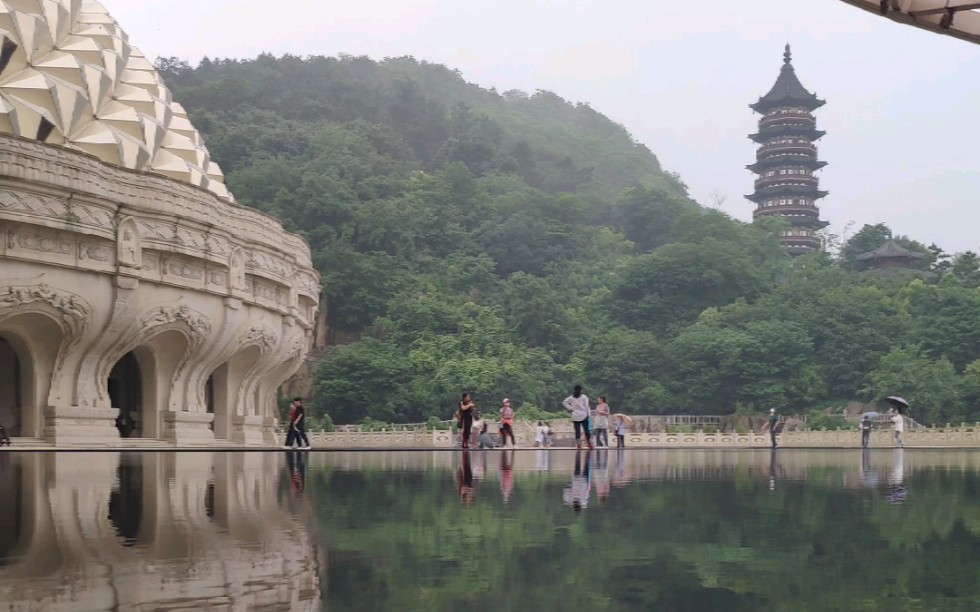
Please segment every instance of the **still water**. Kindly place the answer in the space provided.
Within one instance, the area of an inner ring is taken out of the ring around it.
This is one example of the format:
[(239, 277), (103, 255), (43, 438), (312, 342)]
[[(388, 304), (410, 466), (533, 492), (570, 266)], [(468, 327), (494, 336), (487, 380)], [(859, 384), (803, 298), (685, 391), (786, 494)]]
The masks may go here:
[(823, 451), (785, 449), (777, 451), (615, 451), (326, 452), (0, 453), (0, 610), (764, 610), (980, 610), (980, 452), (911, 450)]

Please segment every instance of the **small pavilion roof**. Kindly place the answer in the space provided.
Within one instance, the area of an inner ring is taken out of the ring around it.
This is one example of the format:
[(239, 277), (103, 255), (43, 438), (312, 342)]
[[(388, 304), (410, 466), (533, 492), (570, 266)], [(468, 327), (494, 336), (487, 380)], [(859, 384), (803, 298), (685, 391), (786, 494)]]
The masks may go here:
[(909, 250), (903, 247), (893, 239), (889, 239), (876, 249), (868, 252), (859, 254), (855, 256), (855, 261), (861, 261), (891, 258), (899, 258), (922, 259), (926, 256), (924, 253)]
[(809, 92), (800, 82), (791, 63), (791, 53), (789, 44), (786, 44), (784, 55), (784, 63), (774, 84), (768, 93), (760, 98), (756, 103), (749, 105), (754, 111), (762, 113), (769, 109), (781, 106), (803, 106), (811, 111), (825, 104), (825, 101), (818, 99), (815, 94)]

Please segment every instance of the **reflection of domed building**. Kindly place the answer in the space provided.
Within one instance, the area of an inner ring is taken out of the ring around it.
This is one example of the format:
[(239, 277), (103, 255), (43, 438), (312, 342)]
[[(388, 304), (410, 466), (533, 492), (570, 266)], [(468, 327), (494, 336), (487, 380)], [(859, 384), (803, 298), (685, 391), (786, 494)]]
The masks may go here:
[(304, 360), (318, 299), (318, 280), (306, 242), (263, 213), (235, 205), (199, 136), (154, 69), (98, 3), (90, 0), (0, 0), (0, 393), (0, 422), (13, 434), (56, 442), (112, 442), (122, 436), (205, 443), (218, 439), (250, 444), (272, 443), (276, 389)]
[(67, 454), (24, 454), (0, 468), (0, 527), (0, 609), (24, 610), (247, 609), (319, 610), (318, 558), (309, 532), (293, 515), (279, 507), (280, 455), (257, 453), (142, 453), (133, 457), (109, 452), (92, 455), (82, 468)]

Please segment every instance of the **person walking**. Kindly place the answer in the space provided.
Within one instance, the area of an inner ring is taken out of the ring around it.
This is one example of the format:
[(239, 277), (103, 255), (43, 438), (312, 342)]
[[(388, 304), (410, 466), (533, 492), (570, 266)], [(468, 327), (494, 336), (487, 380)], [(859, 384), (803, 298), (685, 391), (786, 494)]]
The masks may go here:
[(903, 435), (904, 429), (904, 418), (900, 412), (896, 412), (892, 417), (894, 441), (896, 447), (904, 447)]
[(546, 428), (543, 421), (538, 421), (535, 437), (535, 446), (541, 448), (545, 447), (546, 433)]
[(460, 400), (457, 415), (459, 420), (459, 424), (462, 432), (462, 448), (468, 448), (472, 430), (473, 419), (475, 414), (476, 406), (469, 393), (463, 393)]
[(290, 425), (284, 448), (292, 448), (295, 442), (300, 449), (307, 449), (311, 448), (305, 429), (305, 408), (303, 407), (301, 398), (295, 397), (290, 406)]
[(608, 430), (610, 409), (605, 396), (600, 394), (598, 403), (596, 407), (596, 412), (593, 425), (593, 429), (595, 440), (596, 447), (609, 447), (608, 434)]
[(582, 389), (581, 385), (575, 385), (572, 395), (568, 396), (563, 402), (563, 406), (571, 413), (571, 417), (573, 424), (576, 443), (576, 447), (582, 448), (582, 438), (591, 451), (594, 447), (591, 440), (591, 436), (589, 419), (590, 411), (590, 406), (588, 397), (582, 393)]
[(779, 416), (776, 412), (775, 408), (771, 408), (769, 412), (769, 416), (764, 428), (768, 428), (770, 435), (772, 449), (777, 447), (777, 434), (779, 433), (780, 425), (780, 421)]
[(511, 406), (509, 399), (505, 398), (502, 403), (502, 406), (500, 410), (501, 424), (500, 430), (501, 442), (502, 447), (507, 448), (507, 438), (510, 438), (512, 447), (516, 447), (516, 442), (513, 431), (514, 410)]
[(870, 434), (873, 428), (873, 425), (868, 414), (865, 414), (860, 424), (862, 448), (867, 448), (869, 444)]

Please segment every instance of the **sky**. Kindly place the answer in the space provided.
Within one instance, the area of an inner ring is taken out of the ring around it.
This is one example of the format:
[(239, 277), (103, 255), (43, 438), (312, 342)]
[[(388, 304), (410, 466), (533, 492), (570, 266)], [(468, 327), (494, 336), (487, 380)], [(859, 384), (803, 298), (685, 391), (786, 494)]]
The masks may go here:
[(572, 102), (584, 102), (621, 125), (656, 154), (665, 169), (679, 173), (699, 203), (716, 206), (737, 219), (750, 220), (754, 205), (742, 197), (752, 190), (753, 176), (744, 166), (754, 161), (754, 145), (746, 136), (755, 130), (758, 118), (747, 106), (767, 92), (778, 75), (785, 43), (791, 43), (795, 70), (803, 85), (828, 103), (816, 112), (818, 127), (828, 134), (818, 142), (820, 158), (829, 163), (820, 173), (821, 187), (831, 193), (818, 204), (831, 232), (846, 239), (864, 224), (886, 223), (893, 231), (952, 252), (980, 249), (980, 75), (980, 46), (902, 25), (834, 0), (752, 0), (736, 2), (705, 0), (260, 0), (102, 0), (134, 44), (151, 58), (175, 56), (196, 63), (202, 58), (249, 58), (261, 53), (307, 55), (365, 55), (376, 59), (409, 55), (460, 70), (466, 80), (488, 88), (551, 91)]

